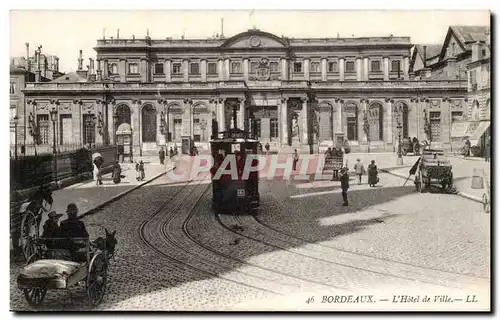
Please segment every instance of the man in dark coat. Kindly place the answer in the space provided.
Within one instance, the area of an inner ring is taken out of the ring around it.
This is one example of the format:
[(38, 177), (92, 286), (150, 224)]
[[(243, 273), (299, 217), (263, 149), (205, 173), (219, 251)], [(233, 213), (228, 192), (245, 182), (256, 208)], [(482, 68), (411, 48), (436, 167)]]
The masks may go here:
[(78, 217), (78, 210), (77, 206), (73, 203), (72, 203), (67, 206), (67, 211), (68, 219), (61, 222), (60, 227), (61, 238), (62, 237), (85, 238), (89, 236), (84, 224)]
[(340, 176), (341, 185), (343, 201), (343, 205), (341, 206), (348, 206), (347, 192), (349, 188), (349, 176), (347, 172), (347, 168), (345, 167), (341, 169)]
[(164, 164), (164, 162), (166, 154), (164, 149), (163, 148), (162, 146), (159, 152), (159, 154), (160, 164)]
[(121, 171), (122, 171), (118, 161), (115, 161), (117, 162), (113, 165), (112, 172), (112, 178), (114, 183), (117, 184), (121, 182)]
[[(60, 233), (59, 220), (63, 215), (64, 214), (58, 214), (54, 211), (53, 211), (48, 214), (48, 219), (45, 223), (43, 227), (43, 232), (41, 237), (44, 238), (50, 239), (52, 238), (56, 238), (60, 237)], [(57, 240), (46, 240), (45, 243), (48, 248), (56, 248), (57, 246)]]

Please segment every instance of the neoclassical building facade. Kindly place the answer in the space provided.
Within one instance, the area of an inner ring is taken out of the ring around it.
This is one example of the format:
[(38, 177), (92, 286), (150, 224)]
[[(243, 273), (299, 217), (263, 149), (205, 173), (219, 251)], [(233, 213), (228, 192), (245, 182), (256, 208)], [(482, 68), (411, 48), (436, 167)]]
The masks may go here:
[[(424, 118), (431, 122), (433, 140), (442, 142), (444, 148), (449, 148), (452, 110), (466, 111), (467, 83), (459, 80), (411, 80), (408, 73), (411, 41), (406, 37), (346, 38), (325, 38), (299, 39), (280, 37), (258, 30), (249, 30), (229, 38), (164, 40), (140, 39), (100, 39), (95, 48), (97, 55), (96, 63), (91, 59), (87, 70), (83, 70), (81, 57), (76, 73), (70, 73), (47, 83), (27, 83), (25, 90), (27, 118), (34, 119), (39, 135), (27, 136), (26, 144), (52, 145), (52, 127), (56, 130), (56, 145), (74, 142), (119, 144), (136, 156), (156, 153), (161, 146), (184, 145), (190, 140), (201, 149), (207, 149), (210, 136), (235, 125), (248, 131), (275, 150), (290, 152), (295, 148), (308, 152), (329, 147), (347, 139), (353, 151), (395, 151), (399, 129), (402, 136), (424, 138)], [(56, 116), (54, 127), (48, 121), (51, 109)]]

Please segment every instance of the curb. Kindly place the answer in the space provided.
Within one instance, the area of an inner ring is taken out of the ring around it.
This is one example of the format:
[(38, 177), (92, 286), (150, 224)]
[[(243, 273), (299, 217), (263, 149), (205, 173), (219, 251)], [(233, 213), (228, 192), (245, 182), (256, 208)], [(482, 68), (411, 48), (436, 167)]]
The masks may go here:
[[(478, 198), (478, 197), (467, 194), (459, 191), (456, 195), (458, 195), (460, 196), (479, 203), (483, 204), (483, 203), (482, 199)], [(405, 179), (407, 178), (407, 176), (402, 175), (398, 173), (394, 173), (389, 171), (390, 170), (382, 169), (378, 169), (382, 172)], [(408, 180), (414, 182), (414, 180), (413, 178), (409, 178)]]
[(140, 184), (136, 185), (129, 189), (103, 202), (95, 207), (85, 212), (78, 216), (80, 219), (92, 214), (94, 214), (101, 209), (107, 205), (121, 198), (135, 190), (164, 175), (168, 172), (176, 168), (174, 167), (171, 168), (147, 180), (140, 183)]

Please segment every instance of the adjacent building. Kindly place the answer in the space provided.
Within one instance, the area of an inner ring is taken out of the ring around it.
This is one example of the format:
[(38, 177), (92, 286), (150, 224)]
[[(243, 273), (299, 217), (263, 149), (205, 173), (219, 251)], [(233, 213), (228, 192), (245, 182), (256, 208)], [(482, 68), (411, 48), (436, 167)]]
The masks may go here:
[[(412, 53), (409, 72), (412, 79), (453, 80), (468, 80), (467, 89), (469, 93), (466, 98), (466, 104), (456, 105), (452, 103), (450, 115), (439, 114), (449, 118), (452, 125), (450, 133), (451, 149), (457, 151), (464, 145), (464, 140), (469, 139), (473, 145), (477, 145), (482, 149), (486, 142), (483, 134), (489, 125), (489, 79), (490, 75), (489, 62), (490, 58), (489, 43), (490, 28), (486, 26), (450, 26), (442, 44), (436, 44), (416, 45)], [(432, 112), (430, 119), (437, 118), (436, 114)], [(432, 125), (434, 131), (438, 125)]]
[(290, 153), (295, 147), (305, 152), (316, 151), (347, 140), (353, 151), (394, 151), (397, 145), (399, 129), (402, 138), (415, 137), (424, 140), (424, 113), (428, 115), (433, 126), (432, 139), (441, 142), (445, 149), (451, 148), (451, 115), (454, 110), (466, 111), (467, 83), (465, 78), (442, 79), (414, 78), (413, 73), (417, 64), (409, 37), (333, 38), (289, 38), (254, 29), (227, 38), (221, 37), (206, 39), (152, 39), (147, 36), (142, 39), (101, 39), (97, 41), (95, 63), (91, 58), (85, 71), (81, 52), (77, 71), (47, 82), (28, 83), (25, 90), (27, 114), (37, 121), (37, 133), (44, 133), (43, 137), (26, 137), (27, 143), (52, 146), (51, 126), (43, 126), (53, 109), (57, 145), (76, 142), (83, 144), (118, 144), (124, 152), (138, 156), (156, 153), (160, 146), (177, 145), (187, 149), (191, 141), (201, 149), (208, 149), (208, 141), (213, 134), (234, 126), (248, 130), (273, 149)]
[(28, 121), (25, 109), (26, 105), (24, 91), (27, 83), (35, 83), (33, 82), (43, 83), (48, 82), (55, 78), (64, 74), (59, 71), (59, 57), (52, 55), (46, 55), (41, 53), (41, 46), (35, 51), (35, 55), (30, 57), (29, 44), (26, 44), (26, 57), (14, 57), (10, 59), (10, 84), (9, 88), (10, 100), (10, 132), (11, 154), (14, 154), (15, 148), (18, 147), (18, 153), (21, 153), (21, 146), (24, 146), (22, 151), (26, 152), (26, 137), (30, 135), (27, 126)]

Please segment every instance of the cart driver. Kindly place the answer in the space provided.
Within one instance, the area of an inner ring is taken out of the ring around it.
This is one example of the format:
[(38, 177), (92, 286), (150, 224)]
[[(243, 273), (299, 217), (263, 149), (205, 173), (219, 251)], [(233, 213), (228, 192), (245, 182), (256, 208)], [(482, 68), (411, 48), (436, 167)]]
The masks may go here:
[[(60, 223), (60, 236), (64, 238), (84, 238), (88, 239), (89, 235), (87, 231), (83, 222), (77, 217), (78, 211), (77, 207), (73, 202), (67, 206), (67, 212), (68, 218)], [(83, 257), (84, 253), (81, 258), (78, 250), (80, 242), (73, 242), (72, 240), (68, 240), (66, 243), (68, 249), (76, 251), (78, 255), (78, 259), (82, 261), (86, 259)]]

